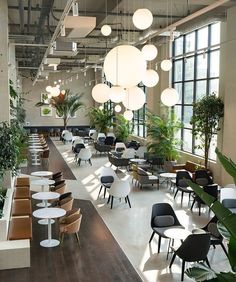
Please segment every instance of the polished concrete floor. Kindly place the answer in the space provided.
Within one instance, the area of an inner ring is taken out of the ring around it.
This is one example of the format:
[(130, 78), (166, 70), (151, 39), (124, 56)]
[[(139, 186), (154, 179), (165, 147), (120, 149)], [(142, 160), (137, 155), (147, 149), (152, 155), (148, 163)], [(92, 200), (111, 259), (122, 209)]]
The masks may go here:
[[(181, 263), (177, 258), (170, 271), (169, 266), (169, 260), (166, 260), (167, 240), (163, 240), (161, 247), (161, 252), (157, 254), (157, 242), (158, 236), (155, 237), (149, 246), (148, 242), (151, 234), (150, 219), (152, 204), (160, 202), (166, 202), (172, 205), (182, 225), (189, 230), (203, 226), (208, 222), (210, 217), (208, 212), (208, 208), (203, 208), (201, 217), (198, 216), (198, 209), (194, 209), (192, 213), (189, 209), (187, 195), (181, 207), (180, 197), (173, 201), (173, 192), (168, 189), (165, 184), (161, 185), (159, 192), (154, 186), (146, 187), (141, 190), (137, 187), (133, 187), (130, 195), (130, 199), (132, 207), (131, 209), (123, 202), (115, 201), (112, 211), (106, 203), (106, 199), (102, 197), (98, 198), (98, 192), (100, 187), (99, 176), (99, 172), (102, 166), (110, 166), (106, 155), (101, 156), (94, 154), (92, 161), (92, 166), (82, 163), (80, 167), (74, 162), (74, 156), (71, 150), (71, 144), (64, 145), (61, 141), (54, 140), (54, 143), (78, 180), (67, 180), (68, 190), (72, 191), (75, 198), (82, 199), (91, 200), (107, 226), (129, 259), (144, 281), (180, 281)], [(216, 249), (211, 248), (208, 257), (211, 264), (212, 268), (218, 271), (228, 271), (230, 268), (226, 257), (221, 248), (217, 245)], [(118, 173), (119, 177), (124, 178), (129, 178), (131, 184), (131, 176), (124, 170)], [(185, 281), (193, 281), (189, 279), (185, 276)]]

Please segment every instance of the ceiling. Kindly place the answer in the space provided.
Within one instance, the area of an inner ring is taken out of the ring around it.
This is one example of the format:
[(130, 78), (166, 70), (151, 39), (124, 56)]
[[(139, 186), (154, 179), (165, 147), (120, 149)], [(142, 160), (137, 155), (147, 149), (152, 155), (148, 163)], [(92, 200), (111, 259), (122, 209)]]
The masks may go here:
[[(60, 56), (61, 60), (58, 70), (72, 70), (77, 71), (91, 65), (98, 65), (102, 63), (102, 59), (108, 50), (112, 48), (121, 42), (128, 42), (132, 44), (138, 45), (142, 43), (141, 38), (146, 38), (150, 32), (154, 33), (159, 30), (186, 17), (191, 14), (205, 7), (219, 1), (207, 0), (106, 0), (78, 0), (79, 6), (79, 16), (87, 16), (96, 17), (96, 27), (84, 38), (77, 38), (61, 37), (60, 40), (68, 42), (73, 41), (77, 42), (78, 50), (78, 54), (74, 56), (66, 55)], [(62, 0), (8, 0), (9, 36), (10, 42), (16, 44), (16, 57), (20, 72), (33, 78), (36, 74), (48, 45), (66, 5), (68, 1)], [(226, 9), (231, 6), (236, 5), (235, 1), (230, 1), (217, 8), (193, 20), (178, 26), (178, 30), (182, 32), (196, 25), (196, 21), (203, 24), (216, 19), (221, 19), (225, 17)], [(135, 10), (143, 7), (145, 3), (145, 8), (151, 9), (154, 19), (152, 26), (148, 31), (140, 31), (132, 24), (132, 16)], [(101, 26), (106, 23), (110, 24), (112, 28), (112, 34), (108, 37), (103, 37), (100, 31)], [(162, 44), (162, 38), (159, 34), (158, 36), (153, 36), (152, 41), (156, 44)], [(66, 29), (66, 36), (71, 31)], [(68, 14), (72, 16), (72, 11)]]

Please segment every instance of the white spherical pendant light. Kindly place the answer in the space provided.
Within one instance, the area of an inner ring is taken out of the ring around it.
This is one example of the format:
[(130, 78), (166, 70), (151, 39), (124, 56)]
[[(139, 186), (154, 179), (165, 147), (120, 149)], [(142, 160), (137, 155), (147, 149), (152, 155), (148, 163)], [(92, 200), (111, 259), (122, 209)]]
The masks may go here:
[(114, 109), (115, 111), (115, 112), (119, 113), (121, 110), (122, 109), (120, 105), (116, 105)]
[(111, 82), (114, 85), (118, 85), (124, 87), (131, 87), (136, 85), (140, 83), (146, 70), (146, 62), (140, 50), (133, 46), (127, 45), (120, 45), (110, 50), (105, 58), (104, 63), (104, 72), (106, 76), (107, 81)]
[(99, 110), (103, 110), (103, 106), (101, 106), (103, 105), (99, 106)]
[(137, 28), (141, 30), (144, 30), (148, 28), (152, 25), (153, 20), (153, 16), (150, 10), (143, 8), (144, 9), (139, 9), (134, 12), (132, 19), (135, 26)]
[(144, 104), (146, 99), (145, 95), (142, 89), (136, 86), (128, 89), (127, 88), (127, 92), (125, 98), (122, 103), (127, 109), (132, 110), (137, 110), (143, 107)]
[(95, 101), (99, 103), (104, 103), (108, 101), (109, 99), (110, 89), (108, 85), (101, 83), (96, 85), (95, 85), (92, 90), (92, 96)]
[(59, 95), (60, 93), (60, 89), (56, 87), (52, 87), (51, 92), (50, 93), (52, 97), (55, 97)]
[(132, 121), (133, 116), (133, 112), (130, 110), (126, 110), (123, 115), (125, 119), (130, 121), (131, 119)]
[(52, 89), (52, 87), (51, 86), (47, 86), (46, 89), (46, 91), (50, 93)]
[(61, 94), (65, 95), (66, 91), (64, 89), (63, 91), (62, 89)]
[(164, 71), (170, 71), (172, 67), (172, 63), (171, 60), (166, 60), (168, 59), (164, 60), (161, 62), (161, 69)]
[(158, 51), (156, 47), (152, 44), (146, 44), (148, 45), (144, 45), (141, 51), (143, 55), (145, 60), (150, 61), (151, 61), (156, 58), (156, 57), (158, 53)]
[(147, 70), (144, 76), (143, 81), (142, 81), (145, 86), (150, 87), (154, 87), (159, 81), (159, 77), (158, 73), (154, 70), (148, 69), (150, 70)]
[(112, 86), (110, 90), (110, 92), (109, 97), (112, 102), (117, 103), (122, 102), (124, 99), (126, 94), (124, 88), (123, 88), (119, 86)]
[(102, 35), (107, 36), (109, 36), (111, 34), (112, 30), (110, 26), (106, 24), (101, 27), (101, 31)]
[(177, 91), (173, 88), (166, 88), (161, 94), (161, 100), (163, 104), (169, 107), (173, 106), (178, 103), (179, 99), (179, 95)]

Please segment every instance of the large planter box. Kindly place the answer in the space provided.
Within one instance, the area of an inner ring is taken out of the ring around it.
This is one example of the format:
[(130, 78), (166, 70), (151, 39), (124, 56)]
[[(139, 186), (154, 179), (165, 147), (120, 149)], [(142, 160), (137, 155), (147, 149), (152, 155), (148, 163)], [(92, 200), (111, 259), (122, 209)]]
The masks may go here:
[(7, 191), (6, 196), (6, 198), (4, 202), (3, 213), (3, 215), (1, 219), (0, 220), (0, 241), (6, 241), (7, 239), (9, 223), (11, 211), (12, 198), (13, 194), (13, 189), (9, 188)]

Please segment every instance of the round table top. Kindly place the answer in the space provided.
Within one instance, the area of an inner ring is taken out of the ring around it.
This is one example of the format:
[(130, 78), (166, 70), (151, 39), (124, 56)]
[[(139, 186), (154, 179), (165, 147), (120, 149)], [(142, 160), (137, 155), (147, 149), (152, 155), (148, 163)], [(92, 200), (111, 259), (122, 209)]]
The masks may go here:
[(43, 178), (45, 179), (37, 179), (31, 180), (30, 184), (31, 183), (33, 185), (37, 185), (42, 186), (47, 185), (51, 185), (55, 183), (55, 180), (50, 180), (52, 179)]
[(32, 152), (40, 152), (45, 151), (41, 148), (30, 148), (29, 151)]
[(38, 176), (42, 177), (46, 176), (50, 176), (54, 173), (50, 171), (34, 171), (36, 172), (32, 172), (31, 175), (34, 176)]
[(33, 144), (28, 146), (29, 149), (33, 149), (42, 148), (42, 145), (38, 144)]
[(129, 160), (132, 162), (137, 163), (146, 162), (146, 160), (145, 159), (137, 158), (133, 158)]
[(176, 173), (162, 173), (161, 172), (160, 177), (169, 178), (175, 178), (176, 177)]
[(54, 218), (58, 218), (63, 216), (67, 213), (66, 212), (64, 209), (60, 208), (41, 208), (43, 209), (39, 209), (33, 212), (33, 216), (37, 218), (43, 218), (47, 219)]
[(165, 236), (169, 237), (167, 238), (175, 239), (184, 240), (191, 234), (193, 234), (190, 231), (179, 227), (172, 227), (174, 228), (169, 228), (164, 232)]
[(32, 195), (33, 200), (34, 199), (39, 200), (49, 200), (56, 199), (60, 197), (60, 194), (56, 192), (39, 192)]

